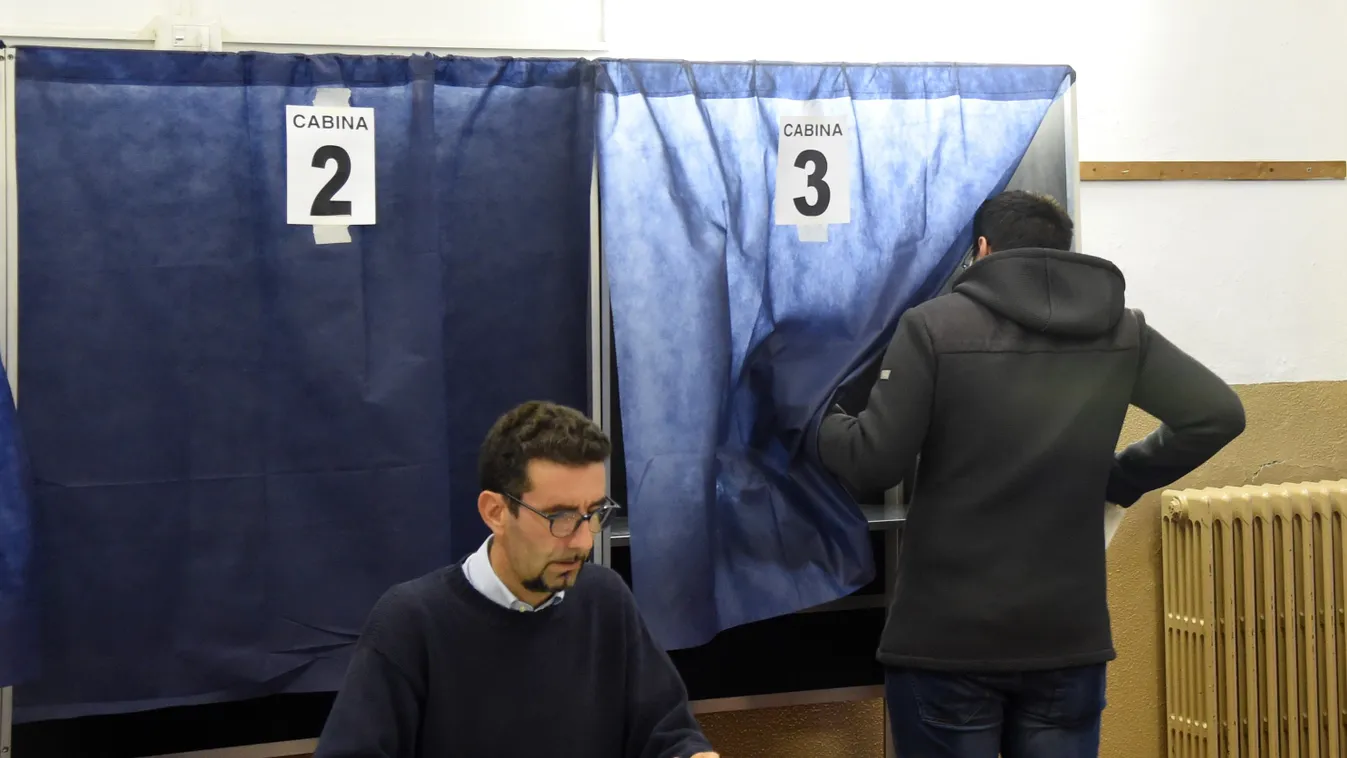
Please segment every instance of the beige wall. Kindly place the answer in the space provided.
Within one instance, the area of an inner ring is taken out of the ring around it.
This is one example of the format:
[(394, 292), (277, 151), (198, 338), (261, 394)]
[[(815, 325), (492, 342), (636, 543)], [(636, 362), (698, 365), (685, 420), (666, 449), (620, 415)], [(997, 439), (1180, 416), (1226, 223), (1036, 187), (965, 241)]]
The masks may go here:
[[(1157, 492), (1134, 505), (1109, 551), (1110, 594), (1115, 642), (1119, 656), (1110, 673), (1109, 706), (1104, 718), (1103, 758), (1134, 758), (1165, 755), (1161, 631), (1159, 497)], [(1179, 484), (1200, 486), (1335, 479), (1347, 476), (1347, 382), (1249, 385), (1237, 388), (1246, 406), (1248, 425), (1245, 434), (1209, 464)], [(749, 712), (710, 714), (700, 719), (723, 758), (880, 758), (883, 754), (882, 704), (878, 701), (821, 706), (805, 706)], [(1155, 422), (1139, 412), (1129, 418), (1122, 437), (1126, 443), (1154, 429)]]

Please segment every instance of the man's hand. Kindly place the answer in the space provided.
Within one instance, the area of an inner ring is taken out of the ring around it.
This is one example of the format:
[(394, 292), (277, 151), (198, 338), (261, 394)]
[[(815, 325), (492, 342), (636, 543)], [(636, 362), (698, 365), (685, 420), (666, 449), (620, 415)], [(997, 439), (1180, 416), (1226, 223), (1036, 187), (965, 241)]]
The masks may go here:
[(690, 757), (693, 758), (720, 758), (718, 753), (710, 752), (701, 752)]

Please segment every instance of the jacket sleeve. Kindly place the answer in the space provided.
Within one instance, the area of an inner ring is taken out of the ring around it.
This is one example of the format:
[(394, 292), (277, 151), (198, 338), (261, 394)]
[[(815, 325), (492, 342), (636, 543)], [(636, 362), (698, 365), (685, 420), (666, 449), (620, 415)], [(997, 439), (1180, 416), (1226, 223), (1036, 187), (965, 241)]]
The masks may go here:
[(820, 425), (818, 435), (818, 454), (823, 465), (853, 489), (864, 492), (885, 491), (899, 484), (924, 443), (929, 424), (934, 393), (935, 353), (929, 333), (919, 312), (908, 311), (901, 318), (883, 360), (879, 377), (872, 390), (866, 407), (856, 418), (842, 413), (826, 416)]
[(1171, 484), (1201, 466), (1244, 431), (1245, 415), (1241, 401), (1232, 388), (1207, 368), (1175, 346), (1146, 324), (1141, 322), (1142, 354), (1131, 403), (1161, 421), (1162, 426), (1142, 440), (1129, 446), (1115, 456), (1108, 483), (1107, 501), (1123, 506), (1131, 506), (1145, 493)]
[(695, 754), (713, 751), (691, 710), (686, 689), (679, 673), (667, 653), (656, 644), (645, 625), (629, 589), (622, 583), (619, 589), (625, 603), (627, 653), (626, 670), (628, 701), (625, 705), (626, 719), (625, 729), (627, 758), (689, 758)]
[(396, 587), (376, 605), (353, 655), (345, 678), (323, 729), (314, 758), (410, 758), (416, 754), (418, 729), (421, 722), (425, 690), (423, 678), (418, 674), (425, 669), (415, 661), (424, 656), (424, 639), (410, 605), (396, 594)]

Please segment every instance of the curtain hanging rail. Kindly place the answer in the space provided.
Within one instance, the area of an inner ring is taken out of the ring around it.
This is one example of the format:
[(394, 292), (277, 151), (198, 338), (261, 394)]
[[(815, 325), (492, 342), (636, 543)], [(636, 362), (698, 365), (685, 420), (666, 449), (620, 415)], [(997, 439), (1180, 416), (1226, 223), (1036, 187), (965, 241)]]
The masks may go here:
[[(469, 51), (477, 53), (519, 54), (523, 52), (552, 55), (563, 54), (581, 55), (602, 53), (609, 49), (602, 33), (592, 39), (576, 40), (570, 44), (558, 44), (554, 41), (527, 41), (489, 40), (472, 42), (460, 40), (440, 40), (413, 38), (372, 38), (353, 35), (310, 37), (282, 34), (229, 34), (226, 26), (221, 37), (225, 52), (234, 52), (255, 47), (282, 48), (289, 50), (335, 49), (431, 51), (436, 52)], [(136, 43), (140, 46), (152, 47), (155, 41), (155, 25), (151, 25), (138, 29), (111, 27), (25, 26), (0, 28), (0, 38), (11, 45), (34, 44), (48, 44), (105, 46), (109, 43)]]

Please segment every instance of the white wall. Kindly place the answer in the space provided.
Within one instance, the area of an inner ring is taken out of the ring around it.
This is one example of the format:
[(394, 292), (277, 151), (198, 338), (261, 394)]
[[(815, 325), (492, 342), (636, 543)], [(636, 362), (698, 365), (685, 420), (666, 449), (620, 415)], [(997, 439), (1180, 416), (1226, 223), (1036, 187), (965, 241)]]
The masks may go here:
[[(351, 45), (405, 44), (417, 47), (564, 49), (617, 56), (723, 60), (1039, 62), (1071, 64), (1078, 73), (1081, 160), (1318, 160), (1347, 158), (1347, 3), (1343, 0), (1142, 0), (1107, 4), (1060, 0), (922, 0), (389, 0), (377, 4), (350, 0), (0, 0), (0, 34), (46, 29), (140, 30), (156, 15), (172, 11), (222, 22), (226, 41)], [(1347, 246), (1337, 221), (1347, 216), (1347, 182), (1174, 183), (1085, 184), (1082, 194), (1082, 233), (1086, 251), (1112, 259), (1129, 275), (1129, 297), (1166, 334), (1235, 383), (1347, 379), (1347, 319), (1330, 310), (1347, 280)]]
[(225, 41), (248, 46), (405, 47), (418, 49), (445, 48), (529, 49), (537, 51), (596, 50), (604, 46), (603, 0), (367, 0), (0, 0), (0, 32), (8, 36), (40, 39), (73, 38), (104, 42), (123, 40), (142, 47), (153, 41), (156, 18), (219, 24)]

